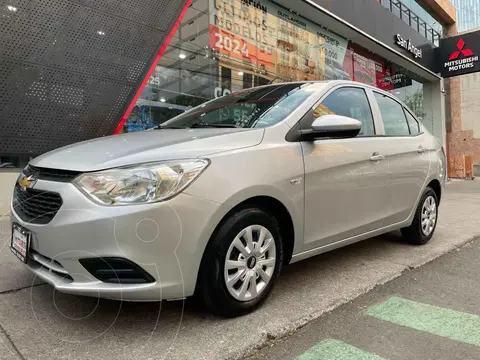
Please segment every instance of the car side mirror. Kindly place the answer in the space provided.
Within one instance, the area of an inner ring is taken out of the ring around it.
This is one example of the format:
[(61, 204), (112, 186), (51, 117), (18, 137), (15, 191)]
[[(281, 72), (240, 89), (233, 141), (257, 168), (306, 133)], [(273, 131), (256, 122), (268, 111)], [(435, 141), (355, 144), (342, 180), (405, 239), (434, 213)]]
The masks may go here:
[(311, 129), (306, 129), (302, 131), (304, 136), (313, 140), (323, 138), (352, 138), (357, 136), (360, 132), (362, 128), (362, 123), (355, 119), (338, 115), (323, 115), (312, 122)]

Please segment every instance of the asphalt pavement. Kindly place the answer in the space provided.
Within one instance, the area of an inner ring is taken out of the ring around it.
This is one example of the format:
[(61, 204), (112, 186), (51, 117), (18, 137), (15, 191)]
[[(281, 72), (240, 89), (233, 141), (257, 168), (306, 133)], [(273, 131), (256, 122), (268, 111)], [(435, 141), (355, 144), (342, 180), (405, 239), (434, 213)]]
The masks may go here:
[[(254, 352), (273, 339), (284, 337), (330, 311), (368, 292), (377, 286), (399, 277), (406, 271), (420, 266), (467, 243), (480, 234), (478, 209), (480, 209), (480, 181), (456, 181), (449, 183), (441, 204), (437, 231), (431, 243), (421, 248), (404, 244), (397, 232), (366, 241), (285, 267), (270, 300), (255, 313), (240, 318), (225, 320), (201, 312), (190, 302), (126, 303), (60, 294), (48, 285), (39, 283), (10, 252), (8, 245), (10, 233), (8, 219), (0, 220), (0, 318), (0, 360), (27, 359), (136, 359), (239, 359)], [(360, 343), (346, 344), (368, 353), (377, 353), (388, 359), (388, 355), (373, 347), (365, 347)], [(440, 307), (468, 313), (467, 309), (435, 303)], [(410, 299), (428, 304), (428, 299)], [(468, 287), (474, 286), (470, 280)]]
[(393, 281), (381, 286), (349, 303), (314, 321), (282, 340), (271, 343), (248, 360), (288, 360), (292, 359), (305, 360), (368, 360), (372, 359), (407, 360), (429, 359), (436, 360), (480, 360), (480, 238), (420, 268), (410, 271)]

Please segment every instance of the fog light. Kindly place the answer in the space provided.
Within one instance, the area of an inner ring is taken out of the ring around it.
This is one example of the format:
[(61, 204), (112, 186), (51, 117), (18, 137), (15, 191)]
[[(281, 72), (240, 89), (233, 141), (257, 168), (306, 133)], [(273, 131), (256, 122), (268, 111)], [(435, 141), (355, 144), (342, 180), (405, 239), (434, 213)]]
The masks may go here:
[(87, 271), (99, 280), (106, 283), (129, 284), (138, 284), (151, 283), (155, 282), (155, 279), (138, 265), (126, 259), (120, 258), (99, 258), (95, 258), (79, 259), (80, 263), (84, 266)]

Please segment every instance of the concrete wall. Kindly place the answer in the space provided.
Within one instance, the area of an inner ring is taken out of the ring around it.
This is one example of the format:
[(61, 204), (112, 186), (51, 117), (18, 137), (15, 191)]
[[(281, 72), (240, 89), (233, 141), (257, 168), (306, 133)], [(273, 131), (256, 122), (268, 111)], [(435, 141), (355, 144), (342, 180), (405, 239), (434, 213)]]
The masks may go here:
[(9, 215), (10, 209), (10, 203), (14, 185), (16, 180), (18, 177), (18, 173), (14, 172), (0, 172), (0, 219), (5, 216)]
[(417, 2), (425, 8), (430, 9), (436, 17), (441, 19), (443, 23), (450, 25), (456, 23), (456, 9), (454, 5), (448, 0), (417, 0)]
[(463, 130), (473, 130), (473, 137), (480, 140), (480, 120), (479, 116), (480, 112), (480, 73), (474, 73), (472, 74), (465, 75), (460, 78), (460, 95), (462, 110), (462, 120)]

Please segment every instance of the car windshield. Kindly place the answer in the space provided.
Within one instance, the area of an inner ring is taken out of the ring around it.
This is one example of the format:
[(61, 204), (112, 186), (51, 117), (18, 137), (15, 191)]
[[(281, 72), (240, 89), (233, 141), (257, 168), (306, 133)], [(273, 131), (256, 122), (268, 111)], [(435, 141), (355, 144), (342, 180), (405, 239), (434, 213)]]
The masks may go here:
[(239, 91), (203, 104), (162, 124), (158, 129), (173, 128), (206, 128), (210, 127), (227, 128), (261, 128), (273, 125), (281, 121), (293, 111), (325, 83), (319, 83), (305, 82), (266, 86)]

